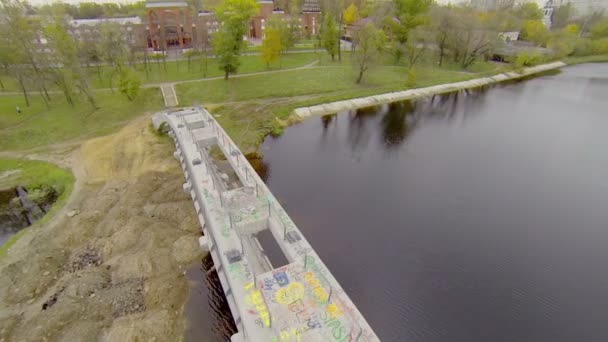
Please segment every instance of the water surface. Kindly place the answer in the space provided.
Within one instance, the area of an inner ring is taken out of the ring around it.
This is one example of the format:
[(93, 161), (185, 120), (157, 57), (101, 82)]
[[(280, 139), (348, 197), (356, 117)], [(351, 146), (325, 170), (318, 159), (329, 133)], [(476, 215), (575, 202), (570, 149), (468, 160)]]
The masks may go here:
[(477, 91), (323, 117), (314, 117), (287, 129), (281, 138), (268, 138), (262, 146), (268, 170), (268, 184), (383, 341), (608, 341), (608, 318), (608, 64), (589, 64), (566, 68), (559, 74)]

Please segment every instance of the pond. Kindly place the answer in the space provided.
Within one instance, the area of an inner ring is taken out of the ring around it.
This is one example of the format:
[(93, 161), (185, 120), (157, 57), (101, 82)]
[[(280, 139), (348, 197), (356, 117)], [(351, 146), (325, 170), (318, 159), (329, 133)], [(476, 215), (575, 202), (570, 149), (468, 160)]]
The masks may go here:
[(565, 68), (561, 73), (478, 90), (307, 119), (303, 123), (287, 128), (280, 138), (267, 138), (262, 147), (268, 185), (383, 341), (603, 341), (607, 339), (608, 275), (608, 115), (608, 64), (588, 64)]

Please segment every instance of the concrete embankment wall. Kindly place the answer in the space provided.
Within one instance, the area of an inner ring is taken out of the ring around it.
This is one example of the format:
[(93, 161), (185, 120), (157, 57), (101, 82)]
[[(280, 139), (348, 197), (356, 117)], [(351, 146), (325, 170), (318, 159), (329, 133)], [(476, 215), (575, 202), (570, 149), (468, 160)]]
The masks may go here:
[(324, 115), (336, 113), (340, 111), (350, 110), (368, 107), (394, 102), (452, 92), (466, 89), (477, 88), (483, 86), (520, 78), (567, 66), (562, 62), (555, 62), (526, 68), (521, 72), (507, 72), (488, 77), (477, 78), (471, 80), (408, 90), (352, 99), (299, 108), (294, 110), (295, 114), (303, 118), (316, 115)]

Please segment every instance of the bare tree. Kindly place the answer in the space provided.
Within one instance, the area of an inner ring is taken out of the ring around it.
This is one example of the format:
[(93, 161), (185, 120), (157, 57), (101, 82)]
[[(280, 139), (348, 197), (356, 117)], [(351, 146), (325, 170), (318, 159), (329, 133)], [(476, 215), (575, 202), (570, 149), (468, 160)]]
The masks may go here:
[(385, 38), (383, 31), (376, 28), (373, 23), (369, 22), (364, 26), (355, 31), (354, 37), (357, 47), (353, 59), (358, 71), (358, 76), (356, 80), (357, 84), (361, 83), (365, 72), (375, 63), (380, 56), (384, 44)]

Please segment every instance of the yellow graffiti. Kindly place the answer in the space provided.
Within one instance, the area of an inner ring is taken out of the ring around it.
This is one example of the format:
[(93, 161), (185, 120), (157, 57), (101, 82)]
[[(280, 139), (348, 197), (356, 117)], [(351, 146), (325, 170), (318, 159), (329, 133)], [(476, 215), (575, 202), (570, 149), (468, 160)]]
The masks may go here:
[(318, 280), (312, 272), (307, 272), (303, 274), (304, 278), (312, 288), (318, 303), (323, 303), (327, 301), (329, 297), (329, 295), (325, 289), (321, 286)]
[(326, 312), (328, 315), (330, 319), (337, 318), (341, 316), (342, 316), (343, 312), (340, 309), (336, 303), (330, 303), (332, 304), (328, 304), (326, 308)]
[(281, 288), (275, 293), (275, 297), (278, 303), (283, 304), (290, 304), (298, 300), (303, 298), (304, 294), (304, 286), (299, 282), (292, 282), (286, 287)]
[[(304, 278), (311, 287), (314, 294), (319, 304), (328, 303), (329, 295), (325, 289), (321, 286), (319, 281), (312, 272), (306, 272), (303, 276)], [(341, 317), (343, 313), (336, 303), (331, 303), (326, 306), (326, 312), (330, 318), (336, 318)]]
[(299, 327), (297, 328), (293, 327), (291, 328), (283, 329), (280, 331), (279, 338), (275, 336), (272, 340), (273, 342), (286, 341), (292, 340), (292, 338), (295, 338), (295, 341), (299, 342), (302, 341), (302, 334), (308, 330), (307, 328), (303, 327)]
[[(249, 293), (246, 297), (246, 301), (254, 306), (259, 315), (262, 322), (265, 327), (270, 327), (270, 315), (267, 308), (262, 295), (258, 289), (255, 289)], [(246, 290), (250, 290), (254, 286), (254, 282), (248, 282), (243, 285)]]

